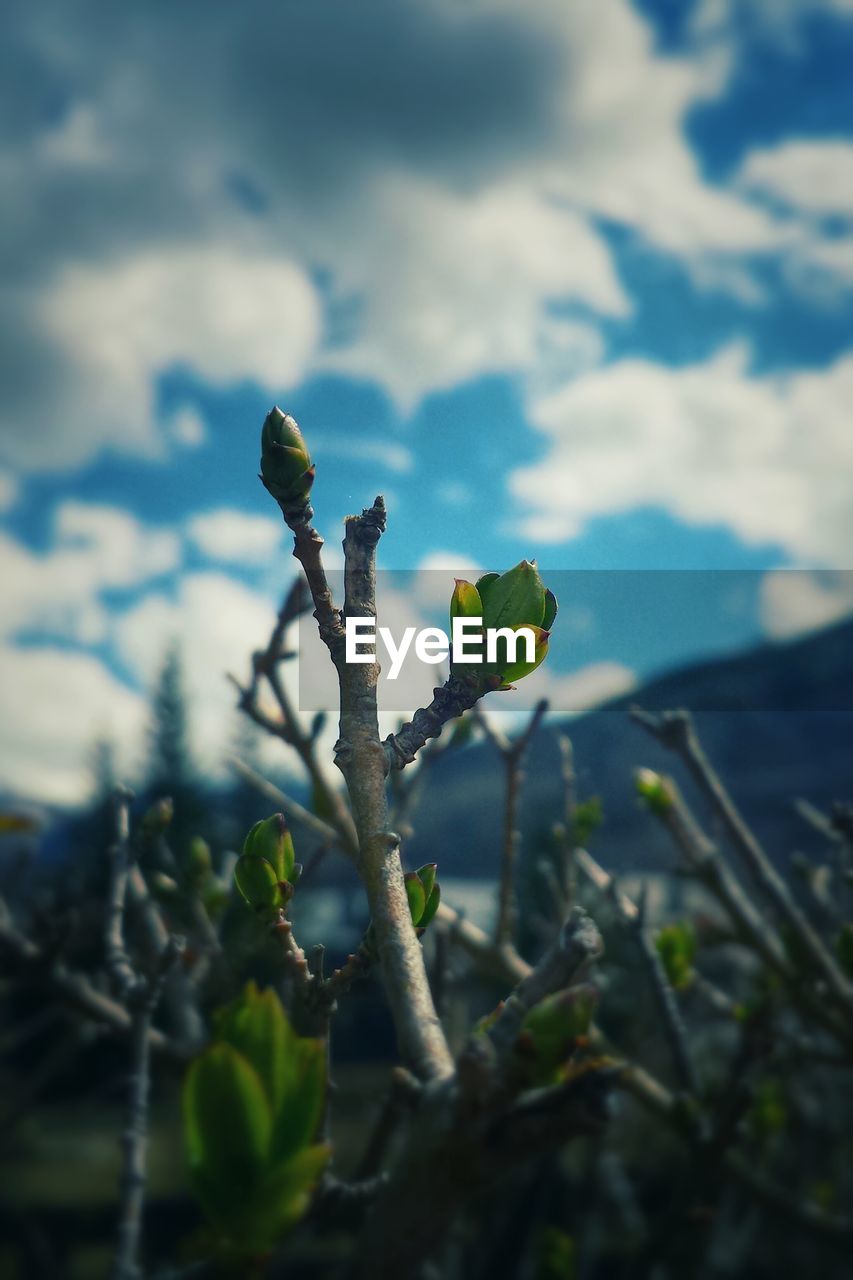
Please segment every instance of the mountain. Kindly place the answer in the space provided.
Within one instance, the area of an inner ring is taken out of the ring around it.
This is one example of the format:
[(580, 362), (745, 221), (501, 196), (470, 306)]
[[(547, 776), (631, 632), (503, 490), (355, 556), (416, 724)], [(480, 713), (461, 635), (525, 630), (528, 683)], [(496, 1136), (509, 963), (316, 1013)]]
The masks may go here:
[[(580, 798), (596, 793), (604, 803), (605, 821), (594, 846), (607, 866), (622, 872), (672, 867), (673, 853), (653, 819), (638, 808), (631, 772), (642, 764), (674, 775), (700, 818), (708, 817), (678, 762), (627, 717), (632, 703), (654, 711), (682, 707), (692, 710), (705, 750), (772, 857), (783, 867), (793, 850), (820, 850), (821, 843), (793, 810), (793, 801), (802, 796), (824, 809), (837, 800), (853, 801), (853, 622), (846, 622), (794, 642), (766, 644), (736, 656), (692, 665), (658, 677), (636, 691), (572, 720), (543, 727), (530, 747), (521, 805), (521, 826), (526, 849), (545, 837), (560, 814), (561, 788), (556, 732), (565, 731), (572, 739)], [(414, 837), (407, 842), (406, 857), (411, 866), (436, 859), (447, 876), (494, 876), (499, 858), (503, 797), (502, 770), (491, 743), (482, 742), (436, 759), (413, 815)]]

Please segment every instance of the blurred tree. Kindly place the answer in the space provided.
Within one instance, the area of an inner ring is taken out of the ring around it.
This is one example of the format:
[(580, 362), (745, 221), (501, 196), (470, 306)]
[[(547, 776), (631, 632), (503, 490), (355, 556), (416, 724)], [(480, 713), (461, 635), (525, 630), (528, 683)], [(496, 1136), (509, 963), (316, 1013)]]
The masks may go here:
[(174, 802), (174, 815), (170, 828), (170, 845), (179, 863), (187, 857), (189, 844), (194, 834), (206, 835), (206, 808), (202, 784), (190, 747), (189, 720), (184, 682), (182, 657), (179, 645), (174, 640), (166, 650), (152, 696), (151, 723), (149, 734), (149, 751), (144, 787), (145, 796), (151, 801), (169, 795)]

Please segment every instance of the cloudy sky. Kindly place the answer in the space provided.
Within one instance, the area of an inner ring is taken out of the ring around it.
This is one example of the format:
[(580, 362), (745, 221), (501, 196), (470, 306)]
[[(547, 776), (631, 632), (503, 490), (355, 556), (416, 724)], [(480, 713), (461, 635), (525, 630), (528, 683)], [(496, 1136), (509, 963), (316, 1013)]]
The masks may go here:
[[(437, 575), (457, 566), (507, 567), (524, 555), (555, 571), (577, 571), (555, 652), (537, 688), (568, 709), (672, 662), (831, 620), (849, 606), (853, 501), (853, 0), (528, 0), (301, 0), (124, 4), (9, 0), (1, 55), (2, 401), (0, 412), (0, 571), (3, 580), (0, 782), (29, 795), (72, 801), (85, 785), (85, 752), (96, 733), (115, 736), (129, 767), (146, 720), (145, 695), (171, 636), (185, 646), (198, 743), (211, 769), (232, 729), (224, 670), (244, 668), (291, 573), (280, 522), (255, 477), (259, 423), (274, 400), (300, 418), (318, 463), (317, 518), (335, 543), (338, 518), (384, 491), (391, 514), (384, 565), (411, 572), (411, 596), (427, 611)], [(664, 625), (644, 577), (637, 570), (676, 570)]]

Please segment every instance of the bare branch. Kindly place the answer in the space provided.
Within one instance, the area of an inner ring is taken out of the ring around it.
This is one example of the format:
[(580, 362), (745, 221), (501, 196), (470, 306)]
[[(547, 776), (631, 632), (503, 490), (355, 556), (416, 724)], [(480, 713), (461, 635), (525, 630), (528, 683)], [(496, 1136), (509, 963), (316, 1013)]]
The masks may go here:
[(722, 822), (724, 828), (756, 883), (784, 920), (817, 970), (822, 976), (835, 1000), (848, 1016), (853, 1015), (853, 987), (807, 918), (795, 902), (787, 885), (744, 820), (701, 746), (691, 715), (685, 710), (672, 711), (656, 716), (634, 707), (631, 716), (666, 747), (681, 758), (698, 787)]
[(451, 674), (444, 685), (433, 690), (433, 700), (429, 705), (416, 711), (412, 719), (395, 734), (388, 735), (383, 744), (386, 758), (386, 771), (401, 770), (413, 762), (421, 748), (431, 739), (439, 736), (445, 724), (471, 709), (483, 695), (483, 686), (476, 676)]
[(548, 709), (548, 701), (542, 698), (537, 704), (526, 727), (516, 739), (512, 740), (492, 726), (479, 707), (474, 710), (477, 721), (501, 755), (505, 772), (503, 842), (495, 937), (499, 944), (512, 943), (516, 920), (514, 878), (521, 837), (517, 818), (519, 794), (524, 779), (523, 766), (527, 748)]
[(547, 996), (568, 986), (594, 960), (602, 953), (603, 945), (597, 929), (591, 919), (579, 908), (573, 908), (557, 939), (534, 968), (519, 984), (505, 1002), (501, 1011), (488, 1033), (494, 1047), (500, 1052), (504, 1052), (515, 1042), (526, 1014)]

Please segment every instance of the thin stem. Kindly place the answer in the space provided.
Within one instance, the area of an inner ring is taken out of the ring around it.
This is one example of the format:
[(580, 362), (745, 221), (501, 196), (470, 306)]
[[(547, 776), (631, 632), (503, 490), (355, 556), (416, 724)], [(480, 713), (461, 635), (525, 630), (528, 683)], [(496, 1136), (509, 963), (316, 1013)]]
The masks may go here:
[(139, 1255), (147, 1172), (148, 1127), (150, 1080), (150, 1037), (152, 1006), (151, 996), (147, 992), (134, 998), (130, 1044), (130, 1090), (127, 1106), (126, 1124), (122, 1137), (123, 1167), (120, 1190), (121, 1204), (115, 1257), (112, 1274), (113, 1280), (136, 1280), (140, 1276)]
[(683, 710), (667, 712), (658, 717), (634, 707), (632, 717), (666, 747), (679, 755), (691, 776), (720, 819), (726, 832), (758, 887), (772, 903), (825, 981), (833, 998), (849, 1017), (853, 1013), (853, 988), (809, 921), (796, 904), (786, 884), (736, 807), (731, 797), (703, 749), (690, 714)]

